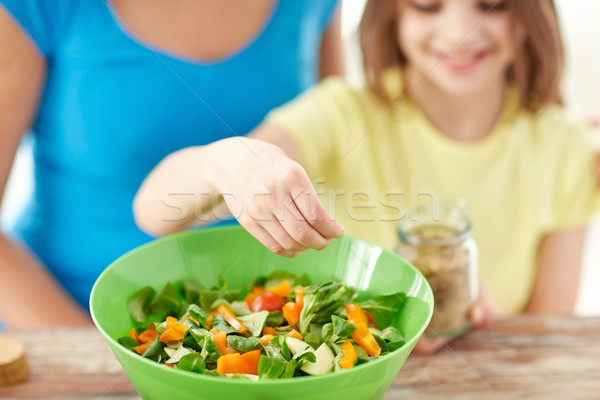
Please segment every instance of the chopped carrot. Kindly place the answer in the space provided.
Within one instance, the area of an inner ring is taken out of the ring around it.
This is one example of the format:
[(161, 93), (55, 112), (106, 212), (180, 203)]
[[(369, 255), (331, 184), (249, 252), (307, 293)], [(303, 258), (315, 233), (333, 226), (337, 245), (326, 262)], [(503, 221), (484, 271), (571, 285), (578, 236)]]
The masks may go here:
[(293, 302), (288, 302), (283, 306), (282, 311), (283, 316), (290, 326), (294, 325), (299, 321), (301, 312), (303, 307), (299, 307), (297, 303)]
[(254, 286), (251, 291), (251, 292), (248, 293), (244, 299), (244, 301), (247, 303), (248, 307), (257, 296), (265, 291), (264, 287), (260, 286)]
[(242, 368), (242, 364), (240, 360), (240, 353), (233, 353), (231, 354), (227, 354), (223, 355), (217, 359), (217, 372), (223, 374), (229, 373), (238, 374), (244, 373)]
[(240, 356), (240, 360), (245, 374), (249, 374), (258, 375), (258, 366), (261, 354), (261, 350), (255, 350), (245, 353)]
[(352, 332), (352, 337), (356, 343), (360, 346), (367, 352), (369, 356), (379, 356), (381, 353), (381, 348), (368, 328), (367, 323), (363, 322), (354, 322), (353, 325), (357, 327), (357, 329), (353, 334)]
[(288, 336), (296, 338), (302, 340), (303, 338), (303, 337), (297, 330), (293, 329), (291, 331), (284, 335), (285, 336), (287, 337)]
[(174, 364), (170, 363), (164, 363), (162, 364), (168, 367), (174, 368)]
[(151, 322), (148, 327), (148, 329), (152, 330), (156, 330), (156, 326), (155, 322)]
[(241, 334), (245, 334), (249, 329), (238, 320), (230, 309), (226, 305), (220, 304), (217, 309), (218, 313), (222, 315), (226, 322), (228, 322), (237, 332)]
[(269, 334), (265, 334), (259, 339), (262, 345), (265, 346), (273, 339), (274, 339), (275, 335)]
[(219, 350), (223, 355), (227, 354), (231, 354), (236, 352), (236, 350), (231, 347), (227, 342), (227, 336), (225, 331), (220, 331), (215, 334), (213, 334), (213, 339)]
[(148, 342), (134, 347), (133, 348), (138, 354), (143, 355), (146, 350), (147, 350), (151, 343), (152, 342)]
[(217, 329), (213, 327), (214, 328), (212, 328), (208, 331), (214, 335), (215, 333), (216, 335), (218, 331)]
[(276, 330), (272, 327), (267, 326), (267, 327), (264, 328), (262, 332), (262, 335), (273, 335), (273, 336), (277, 335)]
[(139, 343), (137, 344), (141, 344), (137, 330), (134, 328), (132, 328), (129, 333), (128, 336), (133, 338), (134, 339)]
[(291, 291), (291, 286), (289, 281), (287, 280), (284, 281), (278, 285), (269, 288), (267, 291), (271, 292), (283, 298), (285, 298)]
[(349, 323), (362, 322), (367, 323), (368, 321), (367, 317), (365, 315), (360, 307), (354, 304), (347, 304), (346, 307), (347, 319)]
[(305, 291), (306, 287), (301, 286), (296, 289), (295, 303), (296, 302), (300, 308), (302, 308), (304, 303), (303, 302), (303, 292)]
[(343, 356), (338, 363), (342, 368), (347, 369), (353, 367), (357, 358), (357, 354), (352, 344), (349, 340), (347, 340), (339, 346), (342, 350)]
[(143, 331), (138, 335), (138, 339), (140, 343), (149, 343), (153, 341), (158, 335), (156, 331), (148, 329)]

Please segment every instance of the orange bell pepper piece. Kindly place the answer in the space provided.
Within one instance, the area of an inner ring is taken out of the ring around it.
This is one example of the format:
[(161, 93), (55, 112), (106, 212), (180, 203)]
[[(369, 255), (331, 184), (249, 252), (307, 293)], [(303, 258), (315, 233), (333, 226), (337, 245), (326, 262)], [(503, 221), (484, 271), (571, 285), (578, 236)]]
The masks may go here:
[(275, 335), (267, 334), (265, 334), (259, 339), (262, 345), (265, 346), (273, 339), (274, 339)]
[(262, 332), (262, 335), (271, 335), (275, 336), (277, 335), (276, 330), (272, 327), (267, 326), (267, 327), (264, 328)]
[(249, 329), (239, 321), (228, 307), (222, 304), (217, 309), (218, 313), (222, 315), (226, 322), (228, 322), (237, 332), (241, 334), (245, 334)]
[(291, 286), (289, 281), (287, 280), (284, 281), (278, 285), (269, 288), (267, 291), (271, 292), (283, 298), (285, 298), (290, 292), (291, 294)]
[(139, 343), (137, 344), (141, 344), (137, 330), (134, 328), (132, 328), (129, 333), (128, 336), (133, 338), (134, 339)]
[(347, 304), (346, 307), (347, 319), (349, 323), (362, 322), (367, 323), (368, 321), (367, 317), (365, 315), (360, 307), (354, 304)]
[(261, 350), (255, 350), (245, 353), (240, 356), (240, 360), (245, 374), (249, 374), (258, 375), (258, 366), (261, 354)]
[(368, 328), (368, 319), (360, 307), (354, 304), (346, 304), (346, 310), (348, 318), (348, 322), (357, 327), (356, 331), (352, 333), (352, 337), (356, 343), (364, 349), (371, 356), (379, 356), (381, 353), (381, 349), (373, 335)]
[(218, 312), (216, 310), (212, 310), (214, 311), (209, 312), (209, 317), (207, 318), (206, 327), (211, 326), (212, 321), (214, 317)]
[(233, 374), (251, 374), (258, 375), (258, 365), (261, 354), (261, 350), (254, 350), (243, 354), (235, 353), (223, 355), (217, 359), (217, 372), (224, 374), (230, 373)]
[(303, 337), (297, 330), (293, 329), (291, 331), (284, 335), (285, 337), (289, 336), (302, 340), (303, 338)]
[(133, 348), (139, 355), (143, 355), (146, 350), (147, 350), (151, 343), (152, 342), (148, 342), (134, 347)]
[(231, 354), (227, 354), (223, 355), (217, 359), (217, 372), (224, 374), (228, 373), (239, 374), (244, 373), (242, 368), (242, 364), (240, 360), (240, 353), (233, 353)]
[(249, 307), (252, 302), (257, 296), (265, 291), (264, 287), (260, 286), (254, 286), (251, 291), (251, 292), (248, 293), (244, 299), (244, 300), (247, 304)]
[(293, 302), (288, 302), (283, 306), (282, 311), (283, 316), (288, 323), (288, 325), (292, 326), (298, 323), (302, 309), (297, 303)]
[(148, 329), (143, 331), (138, 335), (138, 339), (140, 343), (149, 343), (153, 341), (158, 335), (156, 331), (154, 330)]
[(186, 331), (186, 328), (184, 324), (177, 321), (174, 317), (169, 316), (166, 318), (166, 322), (167, 322), (165, 331), (159, 336), (159, 341), (164, 343), (181, 340), (183, 339)]
[(237, 351), (230, 346), (227, 342), (227, 336), (225, 331), (220, 331), (215, 334), (213, 334), (213, 339), (218, 348), (222, 355), (236, 353)]
[(365, 315), (368, 321), (368, 325), (378, 329), (380, 329), (374, 318), (370, 312), (366, 310), (362, 310)]
[(357, 327), (357, 329), (353, 334), (352, 332), (352, 337), (357, 344), (363, 348), (367, 352), (369, 356), (380, 356), (381, 352), (381, 348), (368, 328), (367, 323), (363, 322), (354, 322), (353, 325)]
[(351, 342), (348, 340), (343, 343), (340, 346), (343, 352), (343, 356), (338, 363), (342, 368), (347, 369), (353, 367), (357, 358), (357, 354)]
[(306, 287), (301, 286), (296, 289), (296, 293), (295, 300), (296, 304), (302, 309), (304, 303), (303, 302), (303, 293), (306, 288)]

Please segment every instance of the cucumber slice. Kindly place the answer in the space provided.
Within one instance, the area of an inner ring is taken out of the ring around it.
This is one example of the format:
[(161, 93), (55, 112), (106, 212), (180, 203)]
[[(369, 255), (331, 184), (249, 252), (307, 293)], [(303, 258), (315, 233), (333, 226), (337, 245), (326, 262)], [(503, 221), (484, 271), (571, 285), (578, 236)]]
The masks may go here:
[(294, 355), (303, 353), (307, 351), (314, 351), (310, 345), (309, 345), (305, 342), (299, 339), (292, 337), (286, 337), (285, 339), (289, 349), (293, 356)]
[(302, 365), (300, 369), (308, 374), (313, 375), (320, 375), (325, 374), (331, 371), (333, 366), (335, 356), (327, 344), (323, 343), (319, 347), (315, 352), (316, 360), (314, 363), (307, 362)]

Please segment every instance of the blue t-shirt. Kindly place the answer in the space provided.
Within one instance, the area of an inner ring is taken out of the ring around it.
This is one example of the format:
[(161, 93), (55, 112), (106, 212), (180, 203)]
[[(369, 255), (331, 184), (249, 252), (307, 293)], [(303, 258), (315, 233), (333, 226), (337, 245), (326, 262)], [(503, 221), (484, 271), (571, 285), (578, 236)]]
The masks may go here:
[(286, 102), (317, 82), (320, 42), (335, 9), (337, 0), (275, 0), (271, 14), (262, 28), (248, 44), (235, 53), (213, 63), (189, 60), (147, 47), (132, 35), (111, 10), (108, 0), (0, 0), (3, 5), (27, 33), (48, 63), (47, 79), (38, 113), (32, 128), (35, 185), (33, 194), (11, 233), (30, 247), (76, 300), (86, 307), (93, 283), (103, 269), (119, 256), (151, 239), (136, 227), (132, 212), (132, 200), (143, 179), (160, 160), (170, 153), (185, 147), (205, 144), (227, 137), (246, 134), (259, 124), (268, 111)]

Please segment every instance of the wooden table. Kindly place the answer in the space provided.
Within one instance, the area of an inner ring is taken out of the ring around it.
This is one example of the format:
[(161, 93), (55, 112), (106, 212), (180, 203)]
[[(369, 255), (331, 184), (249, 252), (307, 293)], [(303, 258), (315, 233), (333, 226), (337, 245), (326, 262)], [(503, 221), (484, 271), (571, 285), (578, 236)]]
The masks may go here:
[[(600, 318), (519, 317), (498, 322), (487, 328), (468, 334), (434, 356), (410, 356), (383, 399), (600, 399)], [(139, 398), (127, 377), (95, 327), (72, 329), (61, 329), (31, 332), (23, 331), (8, 332), (25, 344), (32, 372), (28, 381), (8, 387), (0, 387), (0, 398), (31, 399), (46, 398), (127, 400)]]

